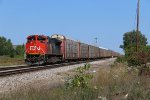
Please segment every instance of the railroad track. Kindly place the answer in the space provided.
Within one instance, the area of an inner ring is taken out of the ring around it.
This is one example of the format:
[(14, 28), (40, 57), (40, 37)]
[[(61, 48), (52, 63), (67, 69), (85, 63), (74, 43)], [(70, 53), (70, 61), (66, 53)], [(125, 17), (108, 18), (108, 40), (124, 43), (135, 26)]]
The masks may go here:
[[(53, 64), (49, 65), (37, 66), (20, 66), (12, 67), (0, 68), (0, 77), (4, 77), (9, 75), (20, 74), (28, 72), (31, 72), (41, 70), (54, 68), (68, 66), (69, 65), (73, 65), (78, 64), (85, 63), (88, 61), (79, 61), (77, 62), (71, 62), (67, 63)], [(89, 60), (88, 62), (96, 61), (97, 60)]]

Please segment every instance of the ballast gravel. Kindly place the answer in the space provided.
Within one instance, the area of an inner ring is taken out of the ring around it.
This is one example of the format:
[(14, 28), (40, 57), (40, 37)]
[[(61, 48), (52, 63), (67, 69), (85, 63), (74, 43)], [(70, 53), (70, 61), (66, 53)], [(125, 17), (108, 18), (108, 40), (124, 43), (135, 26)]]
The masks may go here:
[[(4, 77), (0, 77), (0, 93), (3, 93), (13, 91), (18, 89), (30, 87), (30, 86), (33, 87), (41, 86), (43, 87), (48, 85), (57, 86), (63, 83), (64, 83), (65, 79), (63, 78), (66, 78), (62, 75), (58, 73), (60, 73), (67, 72), (76, 68), (81, 67), (79, 66), (84, 66), (85, 63), (81, 64), (79, 64), (66, 66), (62, 67), (54, 68), (43, 70), (41, 70), (33, 72), (26, 73), (15, 75)], [(90, 62), (91, 65), (95, 65), (95, 64), (100, 67), (102, 67), (99, 65), (107, 64), (105, 63), (109, 64), (115, 61), (115, 58), (111, 58), (111, 59), (100, 60), (98, 61)]]

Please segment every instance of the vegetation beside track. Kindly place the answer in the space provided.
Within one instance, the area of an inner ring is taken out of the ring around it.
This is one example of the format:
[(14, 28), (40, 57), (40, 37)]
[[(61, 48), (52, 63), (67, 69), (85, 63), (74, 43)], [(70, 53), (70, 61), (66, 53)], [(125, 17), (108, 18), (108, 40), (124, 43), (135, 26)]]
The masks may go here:
[[(36, 89), (31, 87), (30, 89), (25, 89), (23, 86), (22, 89), (12, 93), (5, 95), (1, 95), (2, 99), (1, 97), (0, 99), (7, 100), (149, 100), (150, 98), (150, 80), (149, 76), (139, 76), (138, 74), (139, 70), (136, 68), (131, 68), (126, 65), (128, 64), (122, 63), (115, 63), (109, 67), (108, 66), (104, 66), (97, 71), (96, 73), (92, 73), (93, 75), (92, 80), (91, 77), (87, 79), (91, 81), (86, 81), (87, 77), (85, 78), (90, 71), (89, 66), (88, 66), (84, 68), (79, 68), (77, 72), (74, 77), (71, 78), (70, 82), (71, 87), (73, 84), (73, 88), (66, 88), (66, 85), (58, 87), (52, 88), (41, 88)], [(84, 83), (88, 82), (89, 84), (88, 86), (86, 83), (84, 87), (83, 85), (85, 84), (79, 85), (83, 82)], [(85, 72), (84, 69), (88, 69), (86, 74)], [(73, 80), (75, 81), (71, 81), (71, 80)], [(69, 78), (70, 79), (70, 75)]]
[(24, 60), (23, 56), (16, 56), (13, 58), (12, 58), (8, 56), (0, 56), (0, 69), (2, 67), (15, 65), (19, 65), (24, 64)]
[(17, 65), (24, 64), (24, 58), (23, 60), (24, 50), (24, 44), (22, 45), (18, 45), (14, 46), (11, 41), (11, 40), (4, 37), (0, 36), (0, 49), (1, 47), (0, 52), (0, 68), (2, 65), (2, 67), (6, 66)]
[[(150, 75), (150, 69), (148, 65), (150, 62), (150, 45), (148, 45), (148, 43), (147, 39), (144, 34), (142, 34), (139, 30), (138, 32), (134, 31), (132, 31), (124, 33), (123, 38), (123, 45), (120, 45), (120, 46), (123, 50), (125, 54), (124, 57), (121, 57), (117, 60), (120, 62), (125, 62), (129, 65), (128, 66), (132, 68), (132, 67), (137, 68), (140, 70), (139, 73), (139, 75), (145, 74), (145, 73)], [(138, 40), (137, 42), (137, 37), (135, 36), (138, 36)]]

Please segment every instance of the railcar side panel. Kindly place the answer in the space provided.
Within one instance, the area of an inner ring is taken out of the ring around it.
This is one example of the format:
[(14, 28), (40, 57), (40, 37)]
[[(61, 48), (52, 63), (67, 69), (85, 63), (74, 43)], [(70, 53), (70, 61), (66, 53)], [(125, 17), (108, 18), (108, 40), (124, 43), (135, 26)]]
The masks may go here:
[(88, 45), (83, 43), (80, 43), (80, 52), (79, 50), (80, 54), (80, 59), (87, 59), (89, 55), (88, 52), (89, 54), (88, 49)]
[(89, 45), (89, 58), (94, 58), (95, 57), (94, 46)]
[(99, 47), (95, 47), (96, 50), (95, 51), (96, 58), (100, 58), (99, 49)]
[(100, 49), (100, 57), (103, 58), (105, 57), (105, 50), (101, 48)]
[(108, 54), (107, 50), (104, 49), (103, 54), (104, 54), (104, 58), (106, 58)]
[(78, 59), (78, 42), (72, 41), (74, 40), (66, 39), (65, 48), (66, 48), (65, 52), (66, 50), (66, 59)]
[(89, 45), (89, 58), (99, 58), (99, 48), (94, 46)]
[(112, 56), (111, 51), (112, 50), (107, 50), (108, 52), (108, 56), (106, 57), (111, 57)]
[(103, 58), (104, 53), (103, 55), (103, 49), (100, 48), (99, 51), (100, 58)]

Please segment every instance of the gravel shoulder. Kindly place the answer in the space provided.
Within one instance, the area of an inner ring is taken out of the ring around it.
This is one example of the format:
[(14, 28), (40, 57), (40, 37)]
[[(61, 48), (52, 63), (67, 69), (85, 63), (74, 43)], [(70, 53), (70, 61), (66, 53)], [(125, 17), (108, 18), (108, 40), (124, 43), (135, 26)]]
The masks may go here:
[[(47, 86), (49, 87), (53, 87), (58, 86), (64, 83), (66, 77), (74, 72), (73, 71), (73, 70), (81, 66), (84, 66), (85, 63), (82, 64), (72, 65), (67, 66), (49, 69), (33, 72), (26, 73), (15, 75), (4, 77), (0, 77), (0, 93), (4, 93), (9, 92), (23, 88), (30, 88), (30, 87), (34, 88), (38, 87), (42, 87), (46, 88)], [(111, 59), (102, 60), (98, 61), (90, 62), (91, 66), (92, 64), (91, 72), (96, 72), (99, 68), (103, 67), (107, 67), (115, 61), (115, 58), (111, 58)]]

